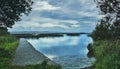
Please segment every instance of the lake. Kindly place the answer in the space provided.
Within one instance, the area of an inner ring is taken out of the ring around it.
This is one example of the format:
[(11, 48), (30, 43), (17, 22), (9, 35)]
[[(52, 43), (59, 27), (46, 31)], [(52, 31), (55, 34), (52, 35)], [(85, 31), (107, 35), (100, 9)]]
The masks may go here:
[(41, 38), (43, 37), (39, 38), (35, 39), (36, 38), (31, 38), (27, 39), (33, 46), (35, 49), (42, 53), (49, 58), (55, 62), (61, 64), (63, 68), (64, 69), (78, 69), (83, 68), (89, 66), (91, 66), (94, 61), (94, 58), (89, 58), (87, 57), (87, 53), (89, 52), (87, 48), (87, 47), (89, 43), (93, 43), (93, 39), (89, 36), (87, 34), (83, 34), (78, 36), (69, 36), (64, 34), (64, 36), (60, 37), (47, 37)]

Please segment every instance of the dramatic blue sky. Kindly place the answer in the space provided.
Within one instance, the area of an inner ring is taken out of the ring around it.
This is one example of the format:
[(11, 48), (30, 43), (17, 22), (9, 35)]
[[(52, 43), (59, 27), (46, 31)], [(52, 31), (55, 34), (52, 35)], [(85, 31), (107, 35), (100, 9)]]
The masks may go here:
[(70, 32), (91, 32), (94, 28), (96, 24), (97, 21), (100, 17), (98, 13), (98, 9), (96, 7), (96, 3), (94, 3), (94, 0), (34, 0), (34, 3), (32, 7), (33, 7), (33, 11), (28, 15), (30, 16), (24, 16), (22, 17), (22, 21), (18, 22), (14, 25), (12, 29), (9, 29), (9, 31), (17, 31), (28, 30), (37, 31), (35, 30), (40, 31), (53, 31)]

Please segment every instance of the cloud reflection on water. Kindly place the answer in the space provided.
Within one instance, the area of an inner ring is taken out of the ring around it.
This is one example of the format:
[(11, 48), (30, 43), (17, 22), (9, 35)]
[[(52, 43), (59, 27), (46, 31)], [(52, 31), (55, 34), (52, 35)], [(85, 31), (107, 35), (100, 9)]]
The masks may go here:
[(87, 57), (88, 49), (87, 50), (87, 45), (92, 42), (93, 42), (92, 38), (87, 36), (88, 35), (83, 35), (79, 36), (73, 36), (75, 37), (71, 36), (57, 37), (52, 38), (54, 37), (50, 37), (35, 39), (28, 39), (29, 42), (33, 45), (35, 49), (41, 52), (46, 55), (46, 56), (50, 58), (56, 57), (60, 56), (58, 57), (63, 56), (67, 56), (78, 55), (82, 57)]

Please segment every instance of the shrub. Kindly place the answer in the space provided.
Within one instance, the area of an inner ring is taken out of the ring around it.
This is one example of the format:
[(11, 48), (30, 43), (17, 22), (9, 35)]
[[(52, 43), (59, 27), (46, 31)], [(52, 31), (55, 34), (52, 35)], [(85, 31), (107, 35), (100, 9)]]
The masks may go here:
[(92, 49), (93, 49), (95, 54), (95, 58), (97, 59), (95, 63), (94, 64), (94, 69), (119, 69), (120, 67), (120, 40), (113, 40), (115, 41), (111, 40), (100, 40), (102, 41), (98, 41), (93, 44)]
[(8, 34), (8, 29), (3, 27), (0, 27), (0, 35), (8, 35), (9, 33)]
[(110, 24), (108, 23), (106, 22), (108, 21), (101, 20), (99, 24), (98, 23), (95, 29), (92, 33), (92, 36), (94, 40), (99, 40), (106, 39), (110, 39), (112, 36), (112, 32), (110, 28)]

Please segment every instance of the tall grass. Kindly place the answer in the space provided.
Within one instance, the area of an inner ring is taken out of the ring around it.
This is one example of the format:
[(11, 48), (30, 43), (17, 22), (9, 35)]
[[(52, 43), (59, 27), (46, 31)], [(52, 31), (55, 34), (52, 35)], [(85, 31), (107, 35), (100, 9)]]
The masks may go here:
[(93, 49), (96, 60), (95, 64), (94, 65), (94, 69), (120, 69), (120, 40), (99, 40), (101, 41), (97, 41), (93, 44), (92, 49)]
[(0, 36), (0, 69), (10, 69), (11, 65), (12, 67), (12, 62), (15, 52), (16, 49), (18, 45), (18, 39), (12, 36)]
[(63, 68), (59, 65), (50, 65), (46, 63), (48, 62), (44, 61), (43, 62), (43, 63), (35, 65), (31, 65), (21, 66), (15, 66), (11, 68), (13, 69), (61, 69)]

